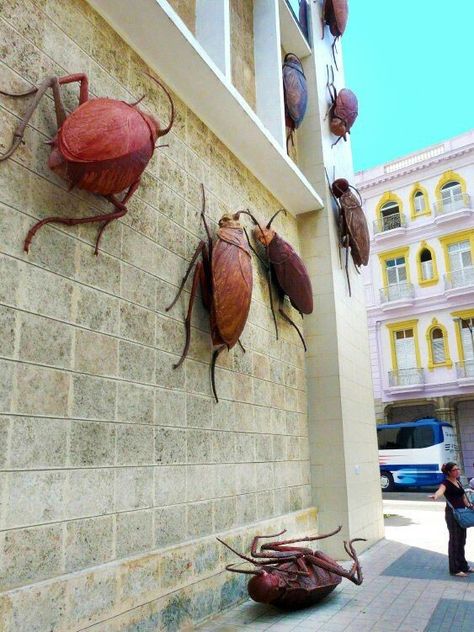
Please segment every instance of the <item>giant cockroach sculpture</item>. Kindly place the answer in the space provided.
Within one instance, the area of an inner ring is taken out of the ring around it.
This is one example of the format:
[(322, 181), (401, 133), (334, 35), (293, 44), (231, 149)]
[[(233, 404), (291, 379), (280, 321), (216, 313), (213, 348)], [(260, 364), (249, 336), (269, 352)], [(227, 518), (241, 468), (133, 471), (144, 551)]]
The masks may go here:
[[(193, 256), (174, 300), (166, 309), (167, 312), (174, 306), (182, 291), (193, 267), (195, 264), (191, 293), (185, 323), (186, 338), (184, 348), (180, 359), (173, 367), (178, 368), (187, 356), (191, 337), (191, 320), (193, 306), (198, 285), (200, 285), (203, 305), (210, 315), (210, 330), (214, 350), (211, 363), (211, 381), (214, 398), (218, 401), (215, 383), (215, 366), (218, 356), (225, 348), (230, 349), (238, 342), (245, 325), (249, 312), (253, 283), (251, 255), (239, 218), (241, 211), (232, 215), (226, 214), (220, 219), (216, 240), (212, 239), (205, 215), (205, 193), (202, 185), (203, 205), (201, 215), (207, 235), (207, 243), (201, 240)], [(203, 261), (197, 261), (200, 254)]]
[(329, 68), (327, 66), (327, 86), (331, 100), (331, 105), (328, 112), (330, 129), (332, 133), (339, 137), (332, 145), (336, 145), (342, 137), (346, 141), (346, 134), (350, 133), (350, 130), (358, 115), (358, 103), (356, 95), (350, 90), (346, 88), (342, 89), (338, 93), (334, 84), (334, 72), (331, 66), (331, 79)]
[(284, 295), (288, 296), (291, 304), (301, 315), (313, 313), (313, 306), (312, 285), (304, 262), (292, 246), (270, 227), (275, 217), (284, 209), (280, 209), (271, 218), (263, 229), (253, 215), (249, 214), (255, 225), (253, 232), (255, 238), (265, 247), (266, 260), (262, 263), (266, 265), (268, 274), (267, 278), (270, 298), (270, 304), (275, 326), (277, 339), (278, 339), (278, 328), (273, 304), (271, 280), (273, 280), (277, 290), (279, 304), (278, 311), (283, 318), (296, 329), (306, 352), (306, 345), (302, 334), (298, 327), (293, 321), (283, 310), (282, 306)]
[[(174, 106), (170, 95), (161, 83), (150, 76), (165, 92), (171, 104), (170, 122), (164, 130), (153, 116), (139, 109), (136, 103), (129, 104), (119, 100), (107, 98), (89, 99), (87, 74), (80, 73), (61, 77), (48, 77), (40, 85), (20, 94), (0, 93), (12, 97), (35, 96), (14, 134), (12, 145), (6, 153), (0, 156), (0, 162), (13, 154), (22, 141), (26, 126), (46, 91), (51, 88), (53, 93), (58, 131), (50, 142), (51, 152), (48, 162), (49, 168), (69, 183), (70, 189), (77, 187), (105, 197), (117, 209), (113, 212), (84, 218), (49, 217), (36, 223), (27, 234), (23, 248), (28, 252), (31, 241), (38, 230), (47, 223), (58, 223), (70, 226), (95, 222), (103, 223), (97, 238), (95, 250), (96, 255), (103, 231), (109, 223), (127, 213), (126, 204), (138, 187), (142, 173), (154, 153), (156, 139), (170, 132), (174, 119)], [(76, 82), (80, 84), (79, 105), (72, 113), (67, 114), (61, 101), (60, 86)], [(126, 190), (123, 200), (119, 200), (116, 195)]]
[(339, 532), (341, 527), (332, 532), (322, 535), (262, 544), (258, 552), (258, 541), (263, 538), (273, 538), (282, 535), (285, 531), (272, 535), (254, 537), (251, 547), (251, 557), (241, 554), (217, 537), (220, 542), (241, 558), (253, 564), (257, 568), (251, 569), (238, 569), (235, 564), (226, 565), (226, 570), (253, 575), (248, 584), (248, 594), (254, 601), (288, 609), (302, 608), (318, 602), (334, 590), (344, 577), (359, 586), (363, 580), (360, 564), (353, 546), (354, 542), (365, 540), (359, 538), (344, 542), (345, 551), (353, 561), (352, 568), (348, 571), (327, 555), (319, 551), (304, 547), (292, 546), (296, 543), (313, 541), (329, 537)]
[[(362, 201), (359, 193), (346, 179), (340, 178), (330, 183), (330, 188), (339, 210), (339, 216), (338, 223), (340, 243), (346, 250), (346, 259), (345, 266), (349, 290), (350, 295), (351, 289), (348, 270), (348, 258), (349, 248), (355, 266), (357, 271), (362, 265), (366, 266), (368, 264), (370, 252), (370, 236), (366, 218), (362, 208)], [(353, 192), (357, 192), (357, 197)]]
[(329, 27), (329, 29), (334, 38), (332, 46), (333, 58), (337, 69), (337, 65), (335, 53), (336, 42), (338, 38), (342, 36), (345, 30), (348, 18), (348, 4), (347, 0), (323, 0), (322, 13), (321, 12), (322, 30), (322, 38), (324, 38), (324, 28), (326, 23)]
[(308, 95), (307, 88), (306, 79), (300, 59), (294, 53), (289, 53), (285, 55), (283, 67), (283, 80), (286, 126), (290, 131), (287, 137), (287, 150), (290, 137), (293, 140), (294, 131), (300, 126), (306, 112)]

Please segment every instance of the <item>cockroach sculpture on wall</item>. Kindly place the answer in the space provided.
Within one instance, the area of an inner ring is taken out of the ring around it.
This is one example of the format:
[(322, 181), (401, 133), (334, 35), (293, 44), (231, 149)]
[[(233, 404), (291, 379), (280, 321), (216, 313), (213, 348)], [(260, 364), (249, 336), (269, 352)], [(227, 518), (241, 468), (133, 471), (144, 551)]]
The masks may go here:
[(328, 183), (332, 194), (338, 209), (338, 228), (340, 244), (346, 249), (346, 256), (345, 267), (349, 290), (349, 294), (351, 294), (351, 289), (348, 268), (348, 256), (350, 251), (357, 272), (362, 265), (367, 266), (370, 254), (370, 236), (366, 218), (362, 206), (362, 200), (357, 189), (351, 185), (346, 179), (342, 178), (335, 179), (331, 184), (328, 176)]
[(334, 84), (334, 72), (331, 66), (331, 72), (327, 66), (327, 86), (331, 100), (331, 104), (328, 112), (330, 131), (339, 138), (332, 144), (333, 148), (342, 138), (346, 141), (346, 135), (350, 133), (350, 130), (358, 115), (358, 103), (356, 95), (350, 90), (346, 88), (342, 89), (338, 93)]
[(240, 214), (247, 211), (240, 211), (232, 215), (226, 214), (220, 218), (216, 239), (212, 239), (205, 215), (205, 193), (202, 185), (203, 202), (201, 216), (207, 236), (207, 244), (203, 239), (199, 242), (174, 300), (166, 309), (167, 312), (174, 306), (183, 289), (191, 271), (195, 266), (185, 325), (186, 336), (184, 348), (180, 359), (173, 368), (178, 368), (186, 358), (191, 340), (191, 320), (193, 306), (198, 286), (201, 290), (201, 298), (205, 309), (209, 312), (211, 337), (214, 348), (211, 364), (211, 385), (216, 402), (218, 402), (215, 381), (215, 364), (220, 353), (226, 348), (230, 350), (239, 340), (246, 323), (250, 307), (253, 284), (252, 264), (249, 246), (239, 219)]
[[(163, 129), (155, 118), (137, 107), (138, 102), (130, 104), (120, 100), (108, 98), (89, 98), (87, 74), (79, 73), (62, 77), (52, 76), (45, 79), (40, 85), (20, 94), (16, 94), (0, 91), (4, 95), (12, 97), (26, 97), (34, 94), (33, 100), (15, 131), (12, 144), (8, 151), (0, 157), (0, 162), (12, 156), (22, 141), (25, 129), (40, 101), (48, 89), (52, 89), (58, 131), (49, 143), (52, 147), (47, 166), (69, 183), (70, 190), (75, 187), (103, 196), (115, 206), (115, 211), (90, 217), (75, 218), (63, 217), (49, 217), (36, 223), (27, 234), (23, 249), (28, 252), (31, 241), (38, 230), (47, 223), (58, 223), (70, 226), (95, 222), (102, 223), (96, 242), (95, 251), (97, 255), (101, 237), (107, 225), (127, 213), (127, 203), (139, 185), (141, 175), (154, 153), (156, 140), (170, 132), (174, 119), (174, 105), (170, 94), (161, 83), (149, 75), (164, 91), (170, 102), (171, 111), (169, 124)], [(67, 114), (61, 100), (60, 85), (75, 83), (80, 83), (78, 107), (71, 113)], [(115, 196), (124, 191), (126, 195), (120, 200)]]
[(353, 539), (348, 542), (344, 541), (344, 549), (353, 561), (352, 568), (348, 571), (327, 555), (319, 551), (293, 544), (314, 541), (329, 537), (339, 532), (341, 527), (325, 535), (265, 543), (258, 549), (259, 540), (266, 538), (273, 538), (283, 535), (285, 531), (272, 535), (257, 535), (252, 541), (250, 557), (240, 553), (218, 538), (221, 543), (241, 558), (254, 565), (254, 569), (241, 569), (232, 564), (225, 566), (228, 571), (253, 575), (247, 585), (249, 596), (256, 602), (264, 603), (291, 610), (307, 607), (320, 601), (335, 589), (344, 577), (358, 585), (362, 584), (363, 578), (359, 561), (352, 543), (366, 540), (359, 538)]
[(324, 30), (325, 24), (327, 24), (331, 33), (334, 37), (332, 48), (333, 57), (336, 68), (338, 68), (335, 53), (336, 43), (337, 39), (343, 35), (347, 24), (348, 16), (348, 4), (347, 0), (323, 0), (322, 13), (321, 12), (322, 32), (322, 38), (324, 38)]
[[(301, 314), (311, 314), (313, 310), (313, 299), (311, 282), (305, 264), (294, 248), (271, 227), (273, 221), (280, 212), (285, 211), (281, 209), (273, 215), (264, 228), (259, 223), (254, 216), (249, 213), (254, 223), (253, 236), (265, 249), (265, 258), (263, 262), (267, 269), (267, 276), (270, 299), (270, 304), (275, 326), (277, 340), (278, 338), (278, 327), (272, 297), (272, 280), (277, 290), (278, 298), (278, 312), (286, 321), (294, 327), (298, 334), (306, 352), (306, 345), (301, 331), (291, 318), (285, 313), (282, 306), (284, 297), (288, 295), (291, 305)], [(260, 255), (254, 250), (255, 254), (261, 259)]]
[(294, 53), (289, 53), (285, 55), (283, 67), (283, 80), (286, 126), (290, 130), (287, 139), (287, 152), (290, 138), (294, 144), (294, 132), (300, 125), (303, 120), (306, 111), (308, 96), (307, 85), (301, 61)]

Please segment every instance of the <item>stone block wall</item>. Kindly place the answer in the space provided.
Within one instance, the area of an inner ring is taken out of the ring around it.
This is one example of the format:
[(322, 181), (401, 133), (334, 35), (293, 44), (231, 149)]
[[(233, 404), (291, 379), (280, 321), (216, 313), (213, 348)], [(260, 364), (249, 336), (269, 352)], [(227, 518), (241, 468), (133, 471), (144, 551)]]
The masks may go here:
[(196, 7), (196, 0), (169, 0), (170, 4), (192, 33), (195, 33), (195, 27), (196, 17), (195, 13)]
[[(195, 308), (189, 357), (180, 369), (172, 370), (184, 343), (183, 316), (189, 292), (170, 312), (166, 312), (204, 229), (200, 223), (202, 182), (207, 193), (207, 213), (214, 230), (221, 214), (249, 206), (259, 218), (268, 218), (280, 205), (176, 95), (177, 122), (165, 141), (170, 147), (157, 150), (124, 217), (105, 229), (98, 258), (93, 255), (98, 226), (47, 225), (35, 235), (29, 255), (23, 251), (23, 240), (35, 221), (53, 215), (81, 218), (110, 210), (109, 203), (87, 192), (72, 190), (46, 167), (49, 147), (45, 142), (57, 131), (51, 95), (43, 99), (15, 156), (0, 164), (0, 588), (6, 630), (77, 630), (112, 617), (117, 630), (126, 628), (124, 616), (158, 617), (168, 594), (186, 590), (194, 595), (192, 620), (198, 620), (242, 597), (242, 580), (228, 578), (222, 570), (226, 557), (218, 548), (212, 534), (249, 532), (266, 519), (271, 531), (288, 525), (294, 532), (315, 527), (314, 516), (301, 511), (310, 506), (304, 353), (294, 330), (279, 320), (280, 340), (276, 340), (262, 267), (254, 261), (254, 294), (248, 323), (242, 338), (246, 353), (237, 348), (222, 355), (216, 374), (221, 403), (215, 404), (210, 392), (209, 363), (211, 354), (208, 318), (198, 300)], [(39, 83), (45, 76), (87, 72), (92, 96), (107, 96), (131, 102), (146, 94), (142, 104), (166, 124), (170, 113), (166, 97), (145, 75), (146, 65), (84, 0), (4, 0), (0, 5), (0, 87), (17, 93)], [(30, 99), (0, 98), (0, 152), (4, 152)], [(202, 572), (221, 597), (205, 598), (195, 547), (204, 539), (212, 562)], [(298, 248), (295, 218), (279, 216), (274, 226)], [(77, 107), (77, 85), (62, 88), (67, 109)]]
[(256, 106), (255, 71), (254, 56), (253, 0), (230, 0), (231, 57), (232, 82), (250, 106), (255, 110)]

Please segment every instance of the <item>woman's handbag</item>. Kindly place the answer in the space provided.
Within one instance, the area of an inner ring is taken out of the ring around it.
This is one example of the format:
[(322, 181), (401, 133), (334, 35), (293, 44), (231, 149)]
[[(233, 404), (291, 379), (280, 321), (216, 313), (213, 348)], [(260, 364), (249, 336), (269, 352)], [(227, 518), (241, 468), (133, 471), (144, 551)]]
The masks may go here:
[(451, 508), (453, 512), (453, 515), (460, 527), (465, 528), (474, 527), (474, 509), (466, 507), (454, 509), (452, 505), (446, 500), (447, 503)]

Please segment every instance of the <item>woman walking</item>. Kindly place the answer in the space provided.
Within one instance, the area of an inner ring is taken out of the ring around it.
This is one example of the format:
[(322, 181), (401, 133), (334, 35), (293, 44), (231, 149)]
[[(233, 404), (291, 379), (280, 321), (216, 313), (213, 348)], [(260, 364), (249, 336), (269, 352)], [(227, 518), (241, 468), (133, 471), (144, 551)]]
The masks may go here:
[(448, 556), (449, 558), (449, 573), (458, 577), (467, 577), (469, 573), (474, 572), (469, 566), (465, 558), (466, 529), (461, 527), (454, 518), (453, 511), (448, 502), (456, 509), (471, 506), (465, 495), (464, 490), (459, 480), (460, 469), (455, 462), (448, 462), (442, 466), (441, 470), (446, 477), (434, 495), (430, 496), (433, 500), (437, 500), (444, 495), (447, 502), (445, 510), (445, 518), (449, 534)]

